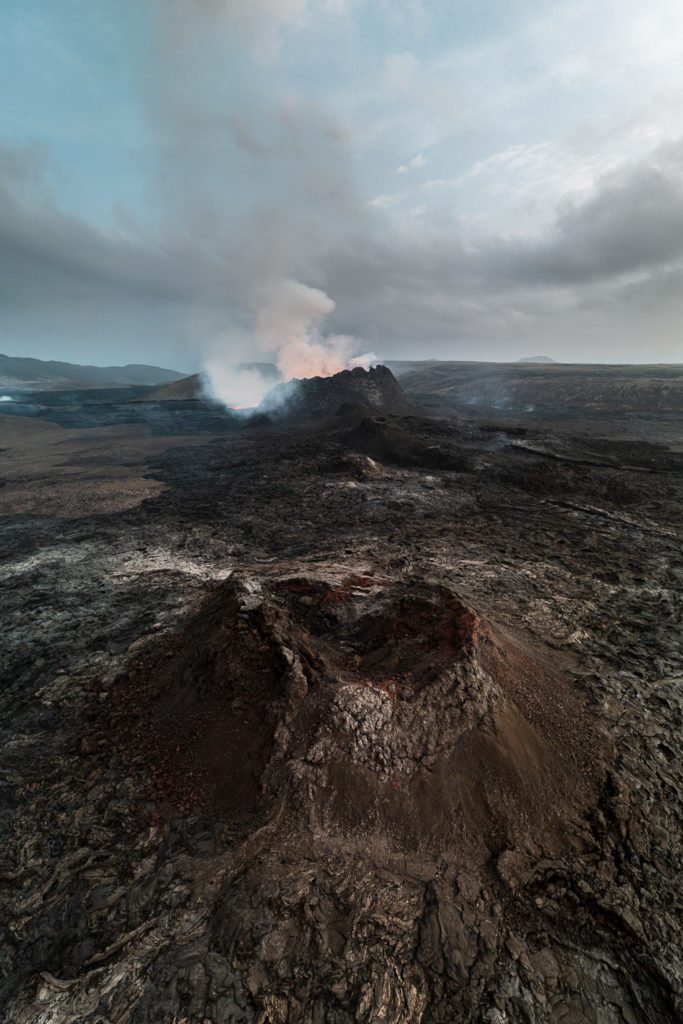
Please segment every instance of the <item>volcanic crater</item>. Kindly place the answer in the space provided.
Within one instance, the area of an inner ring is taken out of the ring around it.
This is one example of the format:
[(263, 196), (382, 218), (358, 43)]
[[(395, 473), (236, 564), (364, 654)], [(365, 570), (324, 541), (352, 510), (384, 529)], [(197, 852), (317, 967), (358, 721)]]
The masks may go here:
[(533, 827), (537, 832), (582, 805), (591, 791), (595, 742), (584, 709), (562, 673), (537, 654), (505, 638), (457, 594), (439, 583), (357, 574), (335, 568), (317, 575), (281, 574), (256, 580), (243, 571), (228, 580), (184, 627), (134, 663), (118, 687), (114, 718), (105, 728), (127, 760), (144, 749), (143, 766), (163, 800), (176, 811), (200, 810), (238, 830), (255, 828), (285, 802), (288, 822), (333, 833), (351, 828), (391, 838), (408, 848), (458, 846), (484, 857)]
[(410, 408), (410, 402), (389, 367), (380, 364), (369, 369), (358, 367), (341, 371), (329, 377), (318, 376), (302, 379), (294, 379), (277, 385), (270, 390), (259, 407), (259, 411), (269, 413), (278, 418), (291, 418), (318, 419), (354, 410), (397, 411)]

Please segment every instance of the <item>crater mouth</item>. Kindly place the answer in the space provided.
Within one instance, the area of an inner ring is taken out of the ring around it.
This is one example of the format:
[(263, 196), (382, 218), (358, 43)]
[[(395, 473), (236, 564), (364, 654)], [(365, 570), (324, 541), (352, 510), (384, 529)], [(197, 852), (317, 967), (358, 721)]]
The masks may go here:
[[(175, 813), (206, 813), (238, 830), (249, 829), (285, 804), (290, 828), (295, 820), (301, 828), (387, 833), (405, 846), (464, 844), (488, 851), (522, 826), (558, 818), (589, 796), (592, 752), (580, 700), (549, 664), (506, 641), (458, 595), (444, 585), (384, 578), (327, 567), (306, 575), (275, 574), (267, 579), (236, 574), (178, 631), (132, 663), (114, 702), (114, 720), (105, 726), (120, 752), (140, 758), (160, 803)], [(565, 730), (568, 712), (576, 727), (569, 738)]]
[(340, 584), (332, 585), (313, 579), (298, 578), (279, 582), (274, 589), (295, 621), (308, 633), (317, 652), (316, 661), (325, 665), (323, 676), (332, 682), (343, 680), (390, 689), (398, 698), (409, 699), (435, 680), (443, 669), (472, 654), (486, 639), (486, 628), (479, 617), (446, 588), (415, 582), (398, 584), (368, 576), (345, 578)]

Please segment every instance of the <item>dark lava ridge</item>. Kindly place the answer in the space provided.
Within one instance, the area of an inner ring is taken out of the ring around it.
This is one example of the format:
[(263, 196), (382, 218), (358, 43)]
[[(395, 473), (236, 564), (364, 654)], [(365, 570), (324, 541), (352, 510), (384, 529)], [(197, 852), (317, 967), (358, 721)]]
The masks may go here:
[(315, 377), (293, 380), (277, 385), (268, 392), (258, 409), (278, 418), (324, 418), (357, 409), (391, 412), (396, 412), (409, 408), (410, 403), (392, 372), (385, 366), (379, 365), (368, 370), (361, 367), (342, 371), (329, 377)]

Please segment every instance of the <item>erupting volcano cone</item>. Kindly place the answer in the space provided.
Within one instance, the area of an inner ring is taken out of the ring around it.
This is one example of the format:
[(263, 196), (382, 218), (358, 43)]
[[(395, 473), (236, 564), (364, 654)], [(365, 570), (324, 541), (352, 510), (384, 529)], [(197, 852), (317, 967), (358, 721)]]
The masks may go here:
[(408, 405), (408, 400), (395, 377), (386, 366), (379, 365), (368, 370), (358, 367), (340, 372), (329, 377), (316, 377), (294, 380), (278, 385), (269, 391), (259, 407), (259, 411), (286, 417), (315, 418), (334, 415), (346, 406), (351, 406), (386, 412), (400, 411)]

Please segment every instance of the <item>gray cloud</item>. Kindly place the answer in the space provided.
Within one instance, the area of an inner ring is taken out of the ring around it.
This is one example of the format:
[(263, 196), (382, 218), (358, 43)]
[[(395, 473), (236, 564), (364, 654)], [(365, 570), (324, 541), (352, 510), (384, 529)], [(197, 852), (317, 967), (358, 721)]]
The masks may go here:
[(194, 360), (188, 357), (183, 330), (179, 330), (192, 290), (193, 267), (183, 253), (164, 250), (156, 239), (108, 233), (59, 209), (53, 197), (45, 154), (35, 147), (19, 150), (0, 144), (0, 348), (45, 358), (65, 357), (83, 361), (105, 361), (115, 353), (122, 362), (145, 358), (174, 362), (191, 370)]
[(23, 304), (29, 300), (41, 302), (67, 290), (82, 295), (107, 292), (153, 300), (176, 299), (187, 295), (187, 278), (177, 255), (161, 251), (152, 240), (109, 235), (84, 221), (61, 211), (52, 197), (43, 156), (32, 149), (16, 150), (0, 145), (0, 280), (3, 285), (3, 304)]
[[(325, 291), (336, 302), (329, 329), (354, 336), (381, 355), (522, 356), (532, 342), (556, 357), (594, 355), (597, 338), (601, 358), (649, 358), (647, 342), (654, 338), (660, 358), (681, 358), (683, 231), (683, 139), (655, 149), (646, 160), (617, 169), (580, 195), (565, 199), (544, 219), (548, 225), (540, 235), (467, 238), (451, 209), (431, 207), (420, 216), (401, 212), (420, 188), (411, 175), (401, 176), (404, 204), (370, 206), (353, 182), (359, 151), (353, 130), (311, 95), (299, 96), (288, 79), (287, 62), (273, 60), (281, 40), (294, 37), (313, 11), (339, 11), (350, 5), (340, 0), (151, 0), (141, 21), (150, 31), (136, 86), (147, 120), (148, 201), (144, 223), (127, 222), (106, 229), (61, 209), (50, 183), (50, 152), (37, 145), (21, 149), (0, 145), (0, 348), (26, 344), (29, 353), (114, 362), (111, 345), (125, 358), (139, 357), (191, 367), (199, 345), (222, 334), (246, 351), (257, 296), (270, 279), (288, 278)], [(558, 29), (556, 7), (547, 4), (534, 30), (468, 56), (460, 70), (464, 80), (485, 78), (477, 91), (499, 106), (502, 95), (526, 84), (527, 64), (517, 67), (520, 41), (539, 55), (542, 73), (533, 88), (543, 91), (557, 72), (545, 65), (559, 41), (573, 57), (578, 39), (565, 37), (573, 19)], [(453, 91), (443, 93), (443, 105), (431, 87), (447, 77), (452, 62), (437, 64), (418, 89), (421, 62), (410, 52), (398, 52), (385, 60), (381, 90), (391, 94), (391, 124), (404, 124), (416, 92), (423, 96), (415, 117), (420, 123), (435, 110), (452, 126)], [(537, 161), (515, 165), (524, 186), (552, 177), (554, 196), (571, 180), (585, 188), (600, 167), (613, 166), (611, 150), (581, 176), (564, 165), (567, 149), (543, 143), (507, 147), (502, 155), (525, 151)], [(493, 154), (468, 181), (480, 201), (506, 181), (507, 169)], [(411, 138), (405, 166), (420, 169), (423, 143)], [(578, 69), (592, 80), (598, 60), (587, 59)], [(480, 174), (486, 164), (498, 167), (498, 178)], [(363, 122), (367, 133), (375, 125), (375, 113)], [(580, 5), (592, 24), (592, 6)], [(373, 111), (385, 100), (372, 95)], [(598, 56), (605, 36), (596, 34)], [(628, 59), (642, 57), (639, 45)], [(431, 168), (436, 151), (427, 150)]]
[(649, 272), (683, 258), (683, 149), (679, 146), (666, 148), (667, 161), (663, 167), (659, 152), (654, 154), (652, 160), (610, 175), (597, 185), (596, 193), (583, 201), (569, 204), (560, 209), (555, 226), (548, 237), (536, 242), (498, 241), (489, 247), (486, 257), (490, 271), (504, 279), (542, 284), (573, 285), (643, 271)]
[(106, 345), (127, 340), (138, 357), (141, 336), (148, 338), (146, 357), (190, 367), (180, 354), (188, 337), (214, 336), (229, 324), (249, 325), (253, 283), (272, 276), (294, 277), (327, 291), (338, 303), (329, 326), (340, 333), (356, 335), (382, 355), (406, 356), (515, 357), (529, 340), (541, 339), (551, 355), (590, 358), (597, 337), (612, 339), (602, 358), (648, 358), (642, 337), (648, 323), (657, 327), (657, 358), (679, 358), (683, 269), (683, 143), (657, 150), (645, 161), (604, 178), (590, 196), (562, 206), (542, 239), (491, 239), (474, 247), (465, 244), (455, 220), (400, 230), (383, 211), (369, 210), (353, 190), (343, 133), (314, 105), (291, 101), (246, 120), (240, 138), (229, 131), (219, 145), (239, 148), (251, 167), (264, 162), (272, 164), (253, 201), (244, 205), (225, 190), (221, 172), (224, 151), (216, 162), (206, 157), (215, 120), (193, 126), (193, 146), (183, 155), (184, 123), (161, 122), (160, 175), (172, 149), (177, 161), (163, 183), (162, 219), (153, 227), (110, 233), (60, 210), (51, 192), (46, 157), (42, 150), (0, 147), (0, 330), (7, 339), (45, 335), (66, 339), (86, 353), (94, 334)]

